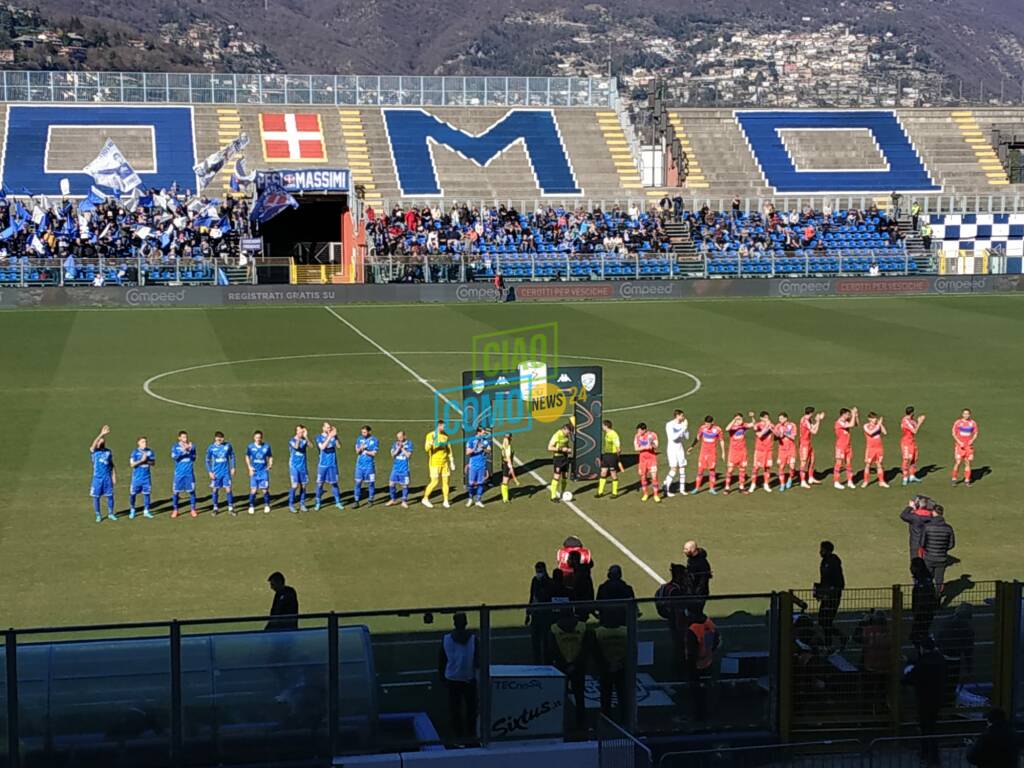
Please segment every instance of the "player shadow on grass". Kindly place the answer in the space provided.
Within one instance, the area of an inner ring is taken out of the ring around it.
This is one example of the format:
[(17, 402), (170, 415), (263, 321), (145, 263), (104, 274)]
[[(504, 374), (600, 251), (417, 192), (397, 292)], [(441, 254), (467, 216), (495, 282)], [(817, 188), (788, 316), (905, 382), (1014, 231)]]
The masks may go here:
[[(941, 606), (945, 607), (951, 604), (956, 598), (974, 588), (976, 584), (972, 579), (970, 574), (961, 574), (955, 581), (944, 583), (941, 595)], [(961, 562), (953, 558), (949, 558), (957, 562)]]
[(972, 476), (971, 480), (972, 484), (982, 481), (984, 478), (992, 473), (991, 466), (984, 466), (972, 469)]

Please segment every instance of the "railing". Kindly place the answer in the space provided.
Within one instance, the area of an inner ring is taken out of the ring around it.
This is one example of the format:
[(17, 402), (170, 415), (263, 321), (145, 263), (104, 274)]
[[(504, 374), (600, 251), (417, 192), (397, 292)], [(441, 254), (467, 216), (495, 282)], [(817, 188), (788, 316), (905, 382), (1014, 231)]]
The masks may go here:
[[(482, 210), (504, 206), (525, 213), (552, 208), (570, 210), (595, 210), (609, 211), (617, 207), (624, 211), (634, 207), (643, 212), (659, 202), (650, 198), (626, 196), (621, 198), (494, 198), (490, 199), (454, 198), (441, 199), (387, 198), (378, 210), (389, 211), (397, 206), (403, 210), (413, 207), (436, 207), (443, 211), (462, 205)], [(909, 215), (911, 205), (915, 200), (922, 204), (922, 214), (941, 213), (1024, 213), (1024, 196), (1017, 192), (1004, 194), (939, 194), (903, 195), (899, 205), (901, 215)], [(741, 198), (741, 210), (746, 214), (763, 211), (767, 203), (782, 211), (801, 211), (807, 208), (820, 212), (828, 205), (835, 210), (869, 210), (872, 206), (891, 212), (892, 206), (889, 194), (874, 195), (778, 195)], [(682, 211), (698, 211), (705, 205), (713, 211), (727, 212), (731, 210), (733, 197), (692, 194), (683, 189), (669, 188), (663, 192), (670, 199), (678, 197)]]
[[(666, 752), (659, 757), (657, 768), (761, 768), (765, 766), (787, 766), (793, 768), (915, 768), (918, 764), (940, 766), (944, 768), (968, 768), (967, 751), (973, 735), (958, 735), (887, 737), (866, 742), (855, 739), (843, 739)], [(922, 757), (925, 750), (936, 760), (931, 762)], [(1019, 733), (1017, 738), (1024, 737), (1024, 733)]]
[[(448, 607), (357, 613), (319, 613), (297, 617), (294, 628), (263, 631), (267, 616), (5, 631), (0, 658), (0, 750), (6, 750), (7, 766), (55, 764), (107, 756), (107, 764), (178, 766), (323, 758), (332, 754), (414, 751), (455, 743), (476, 743), (580, 734), (596, 723), (600, 712), (615, 719), (631, 733), (687, 730), (711, 724), (718, 728), (769, 731), (772, 689), (724, 672), (706, 685), (717, 704), (706, 721), (678, 720), (676, 699), (687, 702), (692, 686), (681, 673), (673, 634), (650, 600), (534, 605)], [(551, 625), (564, 616), (590, 617), (588, 633), (594, 633), (594, 614), (607, 626), (619, 626), (628, 652), (616, 672), (590, 655), (533, 697), (502, 697), (512, 686), (491, 685), (493, 678), (554, 662)], [(465, 612), (478, 645), (478, 715), (454, 722), (449, 717), (449, 692), (438, 672), (438, 653), (454, 612)], [(755, 648), (770, 669), (773, 652), (769, 618), (775, 599), (772, 595), (739, 595), (708, 600), (704, 609), (728, 634), (731, 648)], [(557, 715), (531, 725), (520, 720), (523, 707), (531, 708), (553, 700)], [(606, 685), (613, 694), (605, 707), (600, 691)], [(677, 599), (671, 603), (678, 610), (694, 603)]]
[(617, 101), (615, 78), (555, 77), (504, 77), (242, 74), (110, 72), (24, 71), (3, 71), (0, 80), (0, 102), (79, 103), (288, 104), (369, 106), (388, 105), (425, 106), (518, 106), (613, 107)]
[[(499, 253), (424, 253), (413, 255), (368, 254), (366, 262), (368, 283), (415, 282), (442, 283), (490, 281), (499, 273), (509, 282), (665, 279), (681, 279), (719, 277), (742, 278), (830, 276), (886, 276), (936, 273), (935, 257), (923, 256), (920, 261), (905, 250), (889, 251), (878, 249), (844, 250), (823, 253), (798, 252), (785, 256), (768, 255), (741, 257), (732, 252), (704, 257), (699, 251), (696, 257), (682, 258), (677, 253), (666, 251), (611, 253), (607, 252)], [(872, 271), (872, 264), (877, 265), (877, 273)]]
[[(413, 751), (450, 745), (587, 734), (595, 726), (602, 728), (609, 754), (643, 762), (647, 751), (632, 738), (707, 732), (791, 737), (796, 725), (806, 733), (916, 727), (916, 710), (900, 704), (899, 676), (911, 651), (903, 625), (916, 621), (905, 586), (874, 590), (847, 590), (829, 627), (849, 639), (819, 659), (835, 668), (813, 670), (802, 657), (820, 644), (806, 632), (821, 629), (822, 617), (794, 613), (802, 598), (791, 593), (524, 605), (423, 607), (392, 611), (321, 613), (275, 618), (265, 632), (266, 616), (6, 630), (0, 650), (0, 765), (114, 764), (181, 767), (235, 762), (268, 763), (283, 759), (325, 761), (329, 755)], [(934, 633), (947, 659), (954, 650), (945, 631), (951, 612), (970, 605), (978, 668), (957, 664), (958, 681), (1013, 712), (1013, 686), (1024, 660), (1020, 631), (1020, 583), (971, 583), (964, 578), (949, 584), (947, 614), (935, 617)], [(479, 662), (473, 687), (480, 702), (452, 720), (448, 689), (439, 673), (438, 654), (455, 612), (463, 612), (476, 639)], [(683, 635), (700, 610), (714, 621), (722, 642), (706, 670), (686, 663)], [(888, 614), (888, 644), (877, 661), (885, 675), (876, 687), (869, 640), (855, 628), (871, 626), (860, 612), (868, 608)], [(567, 667), (560, 659), (552, 626), (586, 624), (586, 654)], [(772, 746), (747, 750), (714, 750), (714, 764), (762, 765)], [(945, 728), (959, 733), (980, 728), (979, 710), (961, 706), (946, 710)], [(692, 754), (661, 757), (660, 765), (701, 766)], [(879, 756), (902, 748), (902, 742), (876, 742), (870, 750)], [(530, 685), (501, 683), (528, 676)], [(561, 673), (536, 670), (553, 664)], [(540, 714), (523, 719), (523, 709)]]
[(153, 260), (137, 254), (116, 258), (102, 257), (87, 259), (76, 259), (73, 267), (67, 267), (62, 259), (47, 260), (23, 258), (0, 262), (0, 285), (21, 287), (38, 286), (92, 286), (94, 277), (100, 276), (104, 285), (218, 284), (227, 278), (222, 272), (223, 268), (237, 266), (238, 259), (210, 258), (206, 259), (176, 258)]

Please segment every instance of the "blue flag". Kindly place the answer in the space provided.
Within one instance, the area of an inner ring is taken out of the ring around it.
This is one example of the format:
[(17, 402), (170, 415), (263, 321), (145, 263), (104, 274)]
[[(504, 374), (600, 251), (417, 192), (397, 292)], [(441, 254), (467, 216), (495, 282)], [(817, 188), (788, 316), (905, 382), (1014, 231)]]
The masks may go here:
[(25, 220), (21, 220), (13, 219), (8, 227), (1, 231), (0, 232), (0, 241), (4, 241), (14, 236), (23, 230), (25, 226)]
[(229, 217), (225, 215), (220, 220), (217, 226), (221, 231), (221, 232), (225, 234), (232, 231), (232, 226)]
[(299, 205), (295, 198), (290, 194), (278, 183), (274, 182), (267, 185), (258, 197), (253, 206), (250, 216), (251, 220), (261, 224), (267, 222), (287, 208), (297, 209)]

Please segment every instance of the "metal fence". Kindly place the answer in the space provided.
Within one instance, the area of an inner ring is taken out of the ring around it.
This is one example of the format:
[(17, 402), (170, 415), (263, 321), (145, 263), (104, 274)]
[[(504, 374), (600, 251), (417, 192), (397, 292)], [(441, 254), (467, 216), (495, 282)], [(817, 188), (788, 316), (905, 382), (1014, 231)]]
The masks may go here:
[(597, 726), (598, 768), (650, 768), (652, 764), (652, 754), (650, 748), (609, 718), (601, 714)]
[(617, 104), (616, 78), (598, 77), (474, 77), (450, 76), (321, 75), (194, 73), (25, 71), (5, 70), (0, 79), (0, 102), (74, 103), (295, 104), (361, 106), (401, 105), (414, 106), (482, 106), (613, 107)]
[[(387, 198), (376, 210), (389, 212), (397, 207), (402, 210), (427, 207), (444, 211), (465, 205), (472, 210), (504, 207), (527, 213), (551, 209), (610, 211), (614, 209), (643, 211), (658, 208), (661, 198), (678, 198), (683, 211), (698, 211), (705, 206), (714, 211), (730, 212), (733, 202), (732, 197), (693, 194), (684, 189), (667, 188), (659, 190), (661, 197), (585, 198), (441, 198), (437, 199)], [(901, 215), (909, 215), (911, 205), (915, 200), (922, 205), (922, 214), (957, 213), (1024, 213), (1024, 195), (1019, 193), (993, 194), (938, 194), (902, 195), (899, 207)], [(763, 211), (768, 203), (780, 211), (822, 210), (830, 205), (833, 210), (868, 210), (873, 206), (880, 210), (893, 211), (893, 206), (888, 192), (875, 195), (777, 195), (740, 198), (740, 208), (746, 214)]]
[[(881, 737), (868, 742), (855, 739), (841, 739), (667, 752), (658, 757), (657, 768), (899, 768), (918, 768), (922, 765), (931, 765), (937, 768), (968, 768), (967, 753), (973, 736), (969, 734), (957, 735), (926, 736)], [(928, 748), (935, 762), (922, 760), (922, 748)]]
[(733, 278), (844, 276), (935, 274), (937, 261), (933, 256), (917, 260), (905, 250), (897, 252), (869, 249), (831, 251), (824, 253), (801, 252), (778, 258), (775, 254), (739, 258), (735, 253), (684, 258), (673, 252), (656, 251), (612, 253), (606, 252), (586, 253), (563, 251), (552, 253), (428, 253), (397, 255), (368, 254), (366, 259), (367, 281), (377, 283), (402, 282), (424, 282), (431, 283), (491, 281), (498, 272), (508, 281), (571, 281), (705, 278), (718, 276)]
[[(414, 751), (446, 745), (599, 734), (604, 766), (645, 766), (651, 755), (638, 738), (714, 733), (730, 738), (787, 738), (800, 729), (814, 736), (837, 729), (877, 733), (879, 724), (913, 734), (917, 714), (896, 696), (886, 699), (905, 656), (914, 657), (903, 636), (908, 620), (900, 588), (848, 591), (835, 616), (831, 671), (806, 674), (795, 660), (790, 644), (815, 645), (801, 633), (797, 598), (786, 593), (558, 604), (416, 608), (394, 611), (308, 614), (264, 632), (265, 616), (109, 625), (5, 630), (0, 648), (0, 765), (147, 765), (153, 768), (311, 760), (323, 762), (331, 755)], [(992, 703), (1012, 711), (1012, 685), (1020, 658), (1020, 583), (974, 584), (954, 582), (941, 610), (953, 613), (971, 605), (975, 630), (972, 666), (964, 658), (957, 685), (972, 685)], [(458, 718), (438, 669), (438, 650), (456, 612), (464, 612), (478, 641), (477, 705)], [(741, 748), (662, 756), (658, 765), (700, 768), (702, 758), (716, 767), (805, 763), (810, 768), (828, 752), (837, 768), (851, 764), (846, 747), (825, 749), (805, 746)], [(877, 690), (867, 680), (874, 667), (857, 632), (860, 610), (889, 610), (891, 633), (880, 660), (892, 659)], [(713, 620), (721, 640), (710, 667), (698, 668), (686, 655), (683, 639), (701, 612)], [(918, 740), (873, 743), (870, 765), (899, 768)], [(567, 666), (551, 626), (565, 622), (583, 635), (582, 654)], [(947, 709), (946, 732), (977, 732), (981, 723), (977, 707)], [(561, 671), (534, 685), (492, 685), (511, 678), (551, 664)], [(542, 729), (520, 720), (523, 709), (557, 713)], [(949, 658), (941, 617), (936, 615), (933, 633)], [(537, 691), (536, 697), (506, 696), (502, 691)]]
[(946, 681), (942, 717), (947, 723), (979, 718), (995, 699), (999, 617), (995, 608), (996, 582), (975, 582), (963, 577), (946, 585), (939, 601), (934, 604), (919, 598), (913, 587), (846, 589), (837, 595), (800, 589), (792, 592), (795, 609), (792, 627), (792, 726), (794, 731), (847, 727), (901, 726), (916, 722), (916, 709), (911, 691), (901, 684), (906, 659), (914, 657), (916, 647), (926, 635), (934, 638), (946, 661)]

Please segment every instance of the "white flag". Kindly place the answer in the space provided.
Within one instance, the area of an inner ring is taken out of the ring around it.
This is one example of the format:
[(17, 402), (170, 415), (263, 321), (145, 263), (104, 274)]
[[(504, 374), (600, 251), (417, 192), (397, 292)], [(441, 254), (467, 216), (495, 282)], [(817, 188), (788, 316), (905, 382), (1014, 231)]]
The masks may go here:
[(32, 221), (38, 226), (43, 220), (45, 216), (45, 212), (43, 208), (38, 205), (33, 207), (32, 217)]
[(70, 183), (70, 179), (66, 178), (60, 178), (60, 189), (61, 195), (65, 197), (69, 195), (71, 190)]
[(37, 235), (33, 235), (31, 242), (31, 246), (34, 251), (40, 255), (43, 255), (45, 252), (45, 246), (41, 239)]
[(151, 228), (147, 226), (140, 226), (135, 231), (135, 236), (141, 240), (144, 240), (149, 237), (152, 232)]
[(246, 133), (241, 133), (237, 138), (217, 151), (207, 157), (200, 163), (194, 166), (194, 172), (197, 177), (198, 191), (202, 190), (227, 163), (241, 152), (249, 143), (249, 139)]
[(141, 178), (132, 168), (114, 142), (109, 137), (97, 157), (82, 170), (91, 176), (98, 185), (108, 187), (118, 192), (128, 192), (142, 184)]

